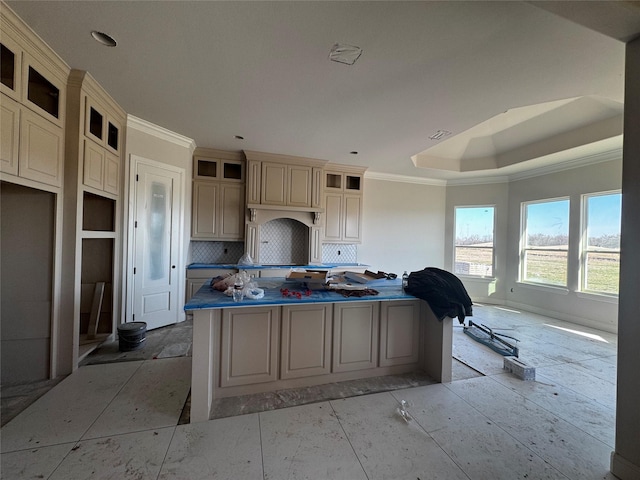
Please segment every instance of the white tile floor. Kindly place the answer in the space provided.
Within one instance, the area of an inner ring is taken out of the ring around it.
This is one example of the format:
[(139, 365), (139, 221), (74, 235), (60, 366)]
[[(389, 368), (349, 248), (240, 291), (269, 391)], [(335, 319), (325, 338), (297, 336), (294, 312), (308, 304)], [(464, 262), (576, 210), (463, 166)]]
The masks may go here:
[[(177, 425), (189, 389), (190, 357), (84, 366), (72, 374), (1, 429), (1, 478), (6, 479), (231, 479), (235, 480), (326, 479), (447, 479), (614, 479), (608, 471), (610, 455), (614, 447), (616, 336), (528, 313), (488, 306), (475, 306), (473, 320), (520, 339), (521, 360), (536, 368), (536, 382), (522, 381), (502, 370), (504, 358), (465, 336), (459, 326), (454, 333), (454, 355), (485, 375), (469, 378), (464, 369), (454, 370), (454, 382), (325, 402), (186, 425)], [(401, 399), (407, 400), (412, 420), (407, 423), (396, 413)]]

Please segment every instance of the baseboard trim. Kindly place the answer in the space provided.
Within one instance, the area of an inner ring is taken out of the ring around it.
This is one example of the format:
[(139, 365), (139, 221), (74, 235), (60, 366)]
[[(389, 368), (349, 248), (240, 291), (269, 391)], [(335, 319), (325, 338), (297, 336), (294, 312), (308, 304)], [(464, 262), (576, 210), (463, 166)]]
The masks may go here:
[(640, 480), (640, 466), (634, 464), (618, 454), (614, 451), (611, 455), (611, 473), (622, 480)]

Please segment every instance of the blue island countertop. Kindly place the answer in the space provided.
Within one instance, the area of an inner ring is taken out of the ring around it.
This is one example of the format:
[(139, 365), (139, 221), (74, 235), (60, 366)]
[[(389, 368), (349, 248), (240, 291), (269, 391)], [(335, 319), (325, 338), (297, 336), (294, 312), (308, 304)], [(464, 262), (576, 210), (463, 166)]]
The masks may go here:
[[(187, 311), (200, 309), (245, 307), (267, 305), (276, 305), (314, 303), (329, 303), (351, 301), (413, 300), (417, 298), (406, 293), (402, 288), (400, 279), (390, 280), (383, 279), (370, 282), (363, 286), (377, 291), (378, 295), (352, 296), (344, 296), (340, 293), (331, 289), (311, 290), (311, 295), (306, 295), (306, 287), (299, 282), (277, 277), (256, 278), (257, 287), (264, 290), (264, 297), (260, 299), (250, 299), (246, 297), (240, 302), (234, 302), (232, 297), (214, 289), (207, 283), (199, 289), (183, 308)], [(284, 296), (280, 290), (285, 287), (291, 292), (301, 292), (301, 298), (295, 296)]]
[(249, 270), (272, 269), (289, 269), (293, 268), (300, 269), (324, 269), (358, 267), (358, 268), (369, 267), (367, 264), (355, 263), (327, 263), (303, 265), (270, 265), (254, 264), (250, 265), (228, 264), (195, 263), (194, 263), (187, 266), (187, 269), (228, 269)]

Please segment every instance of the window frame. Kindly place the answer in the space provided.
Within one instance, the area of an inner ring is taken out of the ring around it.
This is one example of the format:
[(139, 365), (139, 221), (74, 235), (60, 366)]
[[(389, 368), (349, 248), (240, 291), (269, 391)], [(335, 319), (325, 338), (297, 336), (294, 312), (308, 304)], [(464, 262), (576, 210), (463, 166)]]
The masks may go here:
[[(521, 202), (520, 219), (520, 237), (519, 260), (519, 282), (525, 284), (557, 289), (569, 289), (569, 270), (570, 240), (571, 230), (570, 226), (571, 216), (571, 196), (565, 196), (526, 201)], [(528, 221), (527, 206), (546, 203), (562, 202), (560, 201), (567, 201), (567, 244), (566, 248), (532, 248), (528, 247)], [(566, 254), (566, 263), (565, 268), (566, 274), (564, 284), (552, 283), (527, 279), (527, 252), (530, 251), (562, 252)]]
[[(496, 240), (496, 215), (497, 209), (495, 204), (482, 204), (480, 205), (460, 205), (454, 206), (453, 225), (453, 270), (454, 274), (465, 277), (481, 279), (495, 279), (496, 251), (495, 238)], [(491, 247), (479, 247), (465, 246), (463, 247), (476, 248), (491, 248), (491, 272), (489, 275), (469, 273), (458, 273), (456, 269), (457, 257), (457, 250), (459, 246), (457, 243), (457, 231), (458, 209), (485, 209), (490, 208), (493, 210), (492, 221)]]
[[(588, 200), (591, 198), (604, 196), (617, 195), (622, 199), (622, 193), (621, 189), (616, 189), (600, 192), (586, 193), (581, 195), (581, 210), (580, 229), (581, 235), (579, 261), (579, 285), (578, 292), (582, 294), (611, 297), (617, 298), (619, 293), (619, 284), (616, 286), (617, 290), (615, 293), (589, 289), (587, 288), (588, 266), (588, 253), (593, 252), (606, 252), (597, 248), (588, 246), (589, 239), (588, 232), (589, 232), (588, 217), (589, 213), (588, 208)], [(618, 257), (618, 269), (620, 264), (620, 259), (621, 249), (619, 244), (617, 251), (613, 252), (610, 249), (606, 250), (607, 253), (617, 253)], [(618, 283), (619, 281), (619, 269), (618, 271)], [(620, 234), (620, 228), (617, 233)]]

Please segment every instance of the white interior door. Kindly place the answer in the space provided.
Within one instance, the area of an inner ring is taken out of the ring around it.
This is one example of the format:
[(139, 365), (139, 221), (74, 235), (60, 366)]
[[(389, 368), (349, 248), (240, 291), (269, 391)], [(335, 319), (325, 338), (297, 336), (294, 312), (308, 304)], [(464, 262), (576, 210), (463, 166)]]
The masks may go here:
[(149, 330), (178, 322), (178, 271), (177, 264), (179, 253), (180, 174), (160, 167), (138, 162), (135, 172), (134, 239), (133, 278), (133, 320), (146, 322)]

